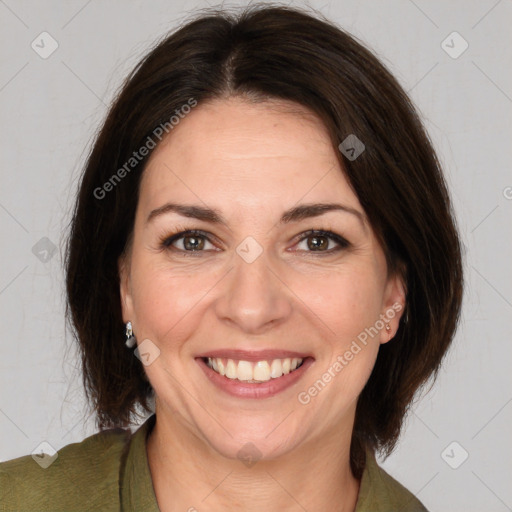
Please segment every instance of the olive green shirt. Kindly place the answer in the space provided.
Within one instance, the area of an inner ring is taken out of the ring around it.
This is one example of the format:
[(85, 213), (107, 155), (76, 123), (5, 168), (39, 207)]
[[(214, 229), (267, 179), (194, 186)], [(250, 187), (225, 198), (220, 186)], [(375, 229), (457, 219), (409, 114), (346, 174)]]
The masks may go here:
[[(133, 435), (129, 430), (115, 429), (101, 432), (87, 438), (81, 442), (68, 445), (59, 450), (57, 458), (44, 470), (36, 461), (38, 455), (21, 457), (0, 464), (0, 512), (36, 512), (119, 511), (160, 512), (153, 488), (146, 450), (146, 439), (155, 422), (155, 415), (151, 415)], [(355, 512), (426, 512), (425, 508), (412, 494), (377, 465), (375, 459), (370, 454), (363, 474)], [(201, 510), (200, 504), (196, 504), (197, 510)]]

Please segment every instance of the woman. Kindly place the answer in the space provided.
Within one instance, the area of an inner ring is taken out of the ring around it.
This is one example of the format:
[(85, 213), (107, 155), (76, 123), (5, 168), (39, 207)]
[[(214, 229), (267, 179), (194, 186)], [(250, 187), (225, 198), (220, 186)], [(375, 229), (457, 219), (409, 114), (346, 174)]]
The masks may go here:
[[(90, 154), (78, 194), (68, 246), (67, 283), (69, 313), (82, 351), (84, 383), (102, 431), (80, 443), (65, 446), (47, 464), (37, 465), (29, 456), (0, 464), (0, 499), (4, 510), (249, 510), (425, 511), (419, 500), (376, 465), (375, 452), (390, 454), (397, 440), (407, 408), (419, 388), (435, 375), (454, 334), (459, 315), (462, 292), (460, 245), (444, 180), (434, 152), (415, 111), (395, 79), (368, 50), (334, 25), (291, 8), (254, 6), (235, 16), (222, 11), (200, 16), (158, 44), (129, 77), (113, 105)], [(156, 412), (133, 434), (126, 429), (138, 415), (152, 411)]]

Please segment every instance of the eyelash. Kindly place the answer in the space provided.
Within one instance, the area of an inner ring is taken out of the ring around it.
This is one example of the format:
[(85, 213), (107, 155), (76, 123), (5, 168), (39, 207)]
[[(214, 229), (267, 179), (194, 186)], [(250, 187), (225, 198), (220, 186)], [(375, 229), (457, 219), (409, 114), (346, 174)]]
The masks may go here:
[[(184, 230), (171, 235), (164, 237), (160, 240), (160, 244), (161, 248), (180, 252), (188, 256), (197, 256), (206, 250), (189, 251), (172, 247), (172, 244), (178, 240), (188, 237), (202, 237), (212, 244), (214, 243), (206, 231), (198, 230)], [(297, 244), (311, 237), (325, 237), (333, 241), (338, 244), (338, 247), (324, 251), (305, 251), (319, 256), (332, 254), (348, 248), (351, 244), (344, 238), (337, 234), (327, 230), (309, 230), (301, 234), (301, 236), (296, 243)]]

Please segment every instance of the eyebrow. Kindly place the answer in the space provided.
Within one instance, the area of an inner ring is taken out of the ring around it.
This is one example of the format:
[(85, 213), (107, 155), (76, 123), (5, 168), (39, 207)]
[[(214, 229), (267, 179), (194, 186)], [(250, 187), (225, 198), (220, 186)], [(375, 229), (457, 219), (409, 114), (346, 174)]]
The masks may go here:
[[(284, 212), (279, 222), (281, 224), (286, 224), (300, 221), (305, 219), (319, 216), (331, 211), (340, 211), (354, 215), (359, 220), (362, 225), (363, 229), (366, 229), (365, 216), (362, 212), (346, 205), (335, 203), (313, 203), (311, 204), (305, 204), (294, 207)], [(228, 225), (227, 221), (217, 210), (206, 207), (191, 205), (172, 203), (166, 203), (150, 212), (146, 221), (148, 223), (157, 217), (168, 213), (173, 212), (185, 217), (193, 218), (215, 224), (221, 224), (227, 227)]]

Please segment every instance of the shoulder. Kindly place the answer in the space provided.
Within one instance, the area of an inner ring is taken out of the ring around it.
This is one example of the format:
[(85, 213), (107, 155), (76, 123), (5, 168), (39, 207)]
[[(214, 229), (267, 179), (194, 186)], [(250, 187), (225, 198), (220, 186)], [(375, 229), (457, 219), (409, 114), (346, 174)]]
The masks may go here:
[(78, 443), (69, 444), (58, 451), (54, 460), (48, 456), (41, 457), (40, 462), (30, 455), (11, 460), (0, 464), (0, 512), (14, 511), (103, 510), (114, 510), (119, 508), (119, 476), (121, 464), (132, 434), (129, 430), (113, 429), (100, 432)]
[(356, 512), (395, 512), (399, 510), (406, 512), (428, 512), (419, 499), (378, 465), (373, 454), (367, 451), (367, 463), (363, 475), (360, 488), (359, 499), (357, 503)]

